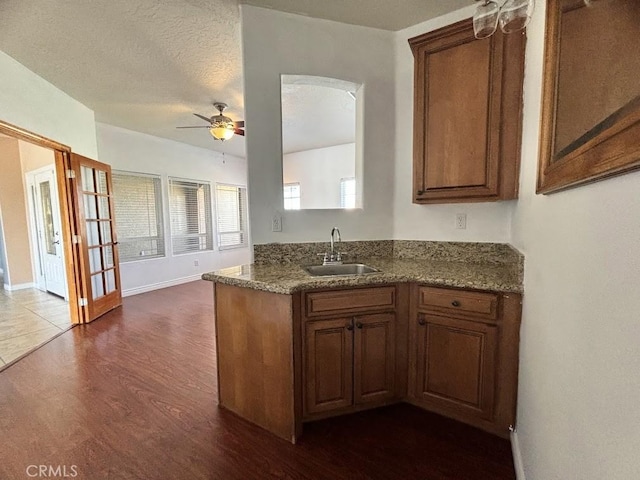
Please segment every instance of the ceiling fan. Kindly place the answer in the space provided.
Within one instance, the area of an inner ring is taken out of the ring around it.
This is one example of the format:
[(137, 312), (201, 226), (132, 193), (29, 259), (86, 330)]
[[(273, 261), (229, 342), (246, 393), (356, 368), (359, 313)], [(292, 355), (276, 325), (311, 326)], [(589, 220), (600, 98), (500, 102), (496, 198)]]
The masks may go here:
[(222, 141), (228, 140), (233, 137), (233, 134), (243, 136), (245, 135), (244, 129), (245, 121), (234, 121), (222, 113), (229, 105), (219, 102), (213, 104), (220, 114), (209, 117), (195, 113), (193, 115), (210, 123), (209, 125), (193, 126), (180, 126), (175, 128), (208, 128), (214, 139)]

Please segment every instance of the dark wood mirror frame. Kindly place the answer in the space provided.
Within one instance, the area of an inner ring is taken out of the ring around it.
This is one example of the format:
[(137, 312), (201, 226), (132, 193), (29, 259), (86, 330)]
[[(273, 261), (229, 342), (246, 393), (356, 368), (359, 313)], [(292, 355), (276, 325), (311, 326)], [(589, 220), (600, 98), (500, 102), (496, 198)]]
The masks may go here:
[[(640, 3), (635, 0), (591, 0), (592, 7), (587, 7), (584, 0), (548, 0), (547, 7), (540, 147), (537, 193), (551, 193), (624, 173), (640, 168), (640, 82), (640, 62), (637, 53), (640, 49)], [(579, 42), (581, 36), (588, 36), (598, 42)], [(579, 68), (589, 74), (578, 75)]]

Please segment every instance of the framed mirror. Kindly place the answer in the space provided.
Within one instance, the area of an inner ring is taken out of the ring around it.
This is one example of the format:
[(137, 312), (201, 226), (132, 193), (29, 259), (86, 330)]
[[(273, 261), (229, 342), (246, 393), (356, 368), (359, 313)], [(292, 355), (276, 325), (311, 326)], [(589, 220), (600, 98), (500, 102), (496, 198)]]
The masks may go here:
[(349, 209), (361, 207), (358, 177), (358, 159), (359, 151), (357, 139), (359, 135), (358, 107), (361, 85), (335, 78), (301, 75), (281, 75), (282, 140), (283, 162), (283, 193), (285, 210), (318, 209)]
[(640, 2), (636, 0), (548, 0), (547, 6), (545, 58), (538, 181), (537, 193), (549, 193), (618, 175), (640, 168), (640, 43)]

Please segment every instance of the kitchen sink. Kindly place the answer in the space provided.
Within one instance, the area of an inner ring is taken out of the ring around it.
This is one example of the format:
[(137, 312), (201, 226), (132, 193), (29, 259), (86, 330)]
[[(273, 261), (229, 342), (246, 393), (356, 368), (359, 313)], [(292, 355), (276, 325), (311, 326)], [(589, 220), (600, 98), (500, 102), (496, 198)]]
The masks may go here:
[(311, 276), (329, 276), (352, 275), (361, 275), (375, 273), (379, 272), (379, 270), (364, 264), (341, 264), (337, 265), (318, 265), (305, 267), (305, 269)]

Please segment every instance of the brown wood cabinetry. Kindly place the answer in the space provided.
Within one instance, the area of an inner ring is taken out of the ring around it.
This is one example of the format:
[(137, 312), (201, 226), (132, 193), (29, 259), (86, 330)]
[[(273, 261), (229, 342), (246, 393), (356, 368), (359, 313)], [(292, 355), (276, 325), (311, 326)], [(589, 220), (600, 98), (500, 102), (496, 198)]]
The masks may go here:
[(390, 285), (307, 291), (286, 295), (215, 283), (215, 313), (220, 405), (294, 443), (301, 433), (304, 422), (404, 401), (476, 426), (505, 437), (515, 420), (521, 295), (484, 292), (402, 283)]
[[(303, 361), (304, 416), (311, 419), (332, 412), (344, 413), (350, 410), (357, 410), (370, 405), (383, 404), (398, 396), (395, 388), (396, 364), (396, 287), (376, 287), (368, 288), (305, 293), (306, 319), (304, 326)], [(384, 309), (388, 311), (379, 313), (367, 313), (366, 309), (374, 311)], [(316, 318), (321, 314), (330, 318)]]
[(493, 398), (495, 386), (495, 364), (497, 327), (471, 321), (419, 314), (417, 337), (416, 396), (421, 399), (444, 408), (452, 408), (473, 416), (486, 419), (491, 417), (494, 405)]
[(416, 301), (412, 307), (410, 329), (409, 396), (411, 402), (429, 409), (504, 436), (508, 435), (509, 426), (515, 423), (521, 296), (516, 294), (499, 294), (423, 286), (413, 286), (413, 295)]
[(408, 40), (414, 55), (414, 158), (413, 203), (443, 203), (493, 201), (517, 198), (520, 149), (525, 33), (505, 35), (499, 31), (488, 39), (478, 40), (474, 37), (472, 21), (469, 19)]
[(395, 333), (396, 315), (388, 313), (359, 316), (355, 317), (354, 342), (354, 401), (356, 405), (380, 402), (393, 398), (396, 394), (395, 390), (396, 342)]
[(353, 401), (353, 323), (351, 318), (340, 318), (305, 323), (304, 359), (305, 363), (304, 379), (305, 401), (305, 414), (318, 413), (347, 407), (352, 405)]

